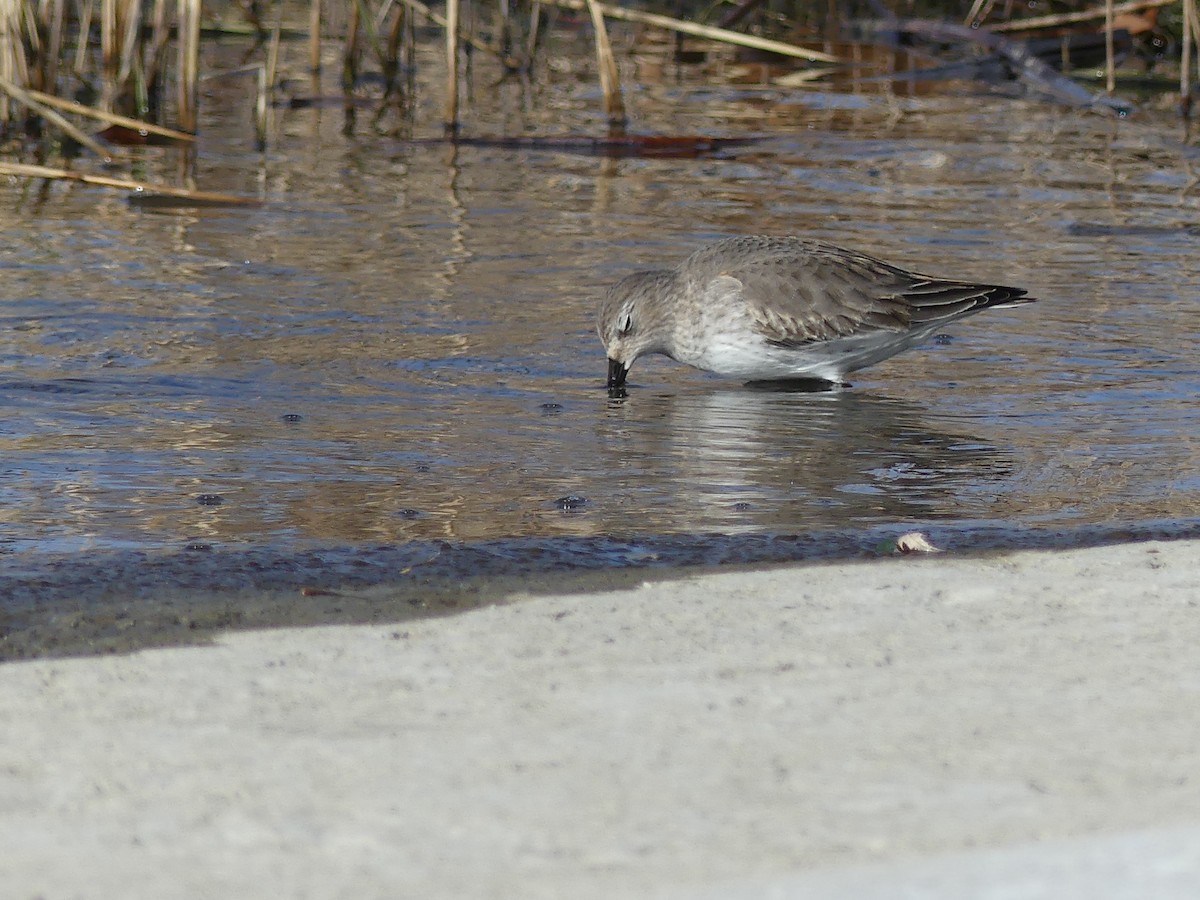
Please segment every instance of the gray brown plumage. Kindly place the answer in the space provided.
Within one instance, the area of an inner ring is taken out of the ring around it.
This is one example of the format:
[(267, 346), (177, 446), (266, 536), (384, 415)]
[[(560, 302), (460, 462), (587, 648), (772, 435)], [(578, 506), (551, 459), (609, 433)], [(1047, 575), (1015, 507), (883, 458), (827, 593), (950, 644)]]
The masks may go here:
[(848, 373), (880, 361), (914, 345), (945, 324), (988, 308), (1013, 306), (1033, 301), (1019, 288), (932, 277), (908, 271), (869, 256), (822, 242), (796, 237), (747, 236), (728, 239), (698, 250), (673, 269), (633, 273), (609, 289), (598, 311), (597, 329), (609, 359), (609, 388), (620, 389), (633, 362), (641, 356), (657, 352), (699, 368), (748, 380), (813, 380), (840, 383)]

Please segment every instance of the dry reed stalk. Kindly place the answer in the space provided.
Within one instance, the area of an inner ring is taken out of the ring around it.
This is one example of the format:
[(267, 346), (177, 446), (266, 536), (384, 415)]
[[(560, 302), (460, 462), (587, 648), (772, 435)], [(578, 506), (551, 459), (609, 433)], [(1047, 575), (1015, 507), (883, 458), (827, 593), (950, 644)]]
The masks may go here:
[(416, 80), (416, 23), (415, 18), (408, 9), (401, 9), (404, 20), (402, 40), (401, 59), (405, 91), (405, 101), (409, 109), (413, 109), (412, 105), (415, 100), (417, 87)]
[(197, 108), (198, 102), (198, 66), (201, 13), (201, 0), (178, 0), (177, 13), (178, 32), (177, 41), (178, 56), (177, 71), (177, 111), (181, 130), (196, 133), (198, 124)]
[(257, 78), (257, 73), (259, 69), (263, 68), (263, 63), (248, 63), (246, 64), (229, 69), (225, 69), (210, 71), (205, 73), (199, 77), (199, 82), (209, 82), (214, 80), (234, 77), (244, 75), (253, 75)]
[(283, 24), (283, 9), (281, 4), (276, 24), (268, 46), (266, 65), (260, 70), (260, 78), (256, 112), (256, 136), (260, 152), (266, 150), (270, 121), (270, 112), (273, 107), (274, 89), (277, 79), (277, 72)]
[(109, 187), (132, 191), (147, 197), (159, 196), (190, 200), (198, 204), (241, 206), (259, 206), (263, 203), (260, 199), (203, 191), (198, 191), (104, 176), (45, 166), (18, 163), (0, 162), (0, 175), (57, 180), (67, 180), (97, 186)]
[(772, 85), (792, 88), (804, 86), (829, 76), (832, 71), (827, 69), (806, 69), (786, 74), (769, 80)]
[(87, 135), (50, 107), (43, 105), (33, 98), (28, 91), (4, 78), (0, 78), (0, 92), (56, 126), (78, 143), (86, 147), (106, 162), (111, 160), (114, 154)]
[[(403, 5), (419, 14), (425, 19), (433, 22), (437, 25), (446, 28), (448, 24), (447, 19), (434, 12), (420, 0), (399, 0)], [(460, 29), (460, 41), (468, 43), (474, 48), (492, 55), (496, 55), (496, 48), (471, 33), (463, 34)]]
[[(21, 38), (21, 0), (0, 0), (0, 77), (14, 83), (27, 83), (27, 68), (24, 50), (24, 43)], [(0, 93), (0, 124), (10, 121), (12, 112), (8, 95)]]
[[(1092, 21), (1105, 18), (1107, 14), (1105, 5), (1075, 12), (1017, 19), (986, 26), (988, 30), (995, 32), (1022, 32)], [(1148, 9), (1163, 7), (1174, 4), (1178, 0), (1134, 0), (1114, 6), (1113, 10), (1114, 15), (1133, 13)]]
[(255, 123), (256, 148), (260, 153), (266, 151), (267, 141), (267, 120), (269, 105), (268, 99), (270, 82), (267, 77), (267, 66), (261, 65), (257, 67), (256, 90)]
[(102, 89), (100, 103), (104, 111), (110, 111), (116, 94), (116, 76), (118, 68), (117, 0), (101, 0), (100, 27)]
[[(625, 9), (598, 3), (596, 5), (606, 18), (646, 24), (694, 36), (816, 62), (839, 63), (839, 59), (831, 55), (790, 44), (676, 19), (666, 16)], [(584, 10), (589, 0), (543, 0), (549, 4), (573, 10)]]
[(382, 31), (394, 6), (396, 5), (396, 0), (385, 0), (380, 6), (374, 17), (375, 27), (376, 31)]
[(56, 89), (58, 78), (58, 70), (62, 47), (64, 8), (64, 0), (51, 0), (51, 2), (42, 6), (43, 15), (42, 24), (48, 35), (41, 84), (52, 92)]
[[(751, 13), (757, 10), (762, 4), (764, 0), (740, 0), (734, 4), (732, 9), (723, 14), (721, 18), (717, 23), (717, 27), (724, 28), (731, 28)], [(830, 11), (830, 18), (834, 13), (837, 0), (829, 0)]]
[[(354, 4), (365, 38), (381, 68), (386, 66), (387, 49), (380, 33), (380, 20), (372, 14), (365, 0), (355, 0)], [(386, 10), (386, 2), (383, 9)]]
[(96, 119), (107, 123), (162, 136), (178, 142), (192, 142), (196, 139), (194, 135), (117, 114), (107, 112), (38, 91), (28, 90), (29, 96), (42, 105), (59, 109), (79, 115)]
[(31, 4), (24, 4), (21, 8), (18, 25), (18, 32), (22, 37), (27, 46), (29, 67), (28, 72), (29, 83), (39, 71), (38, 62), (44, 58), (44, 49), (42, 45), (42, 37), (35, 12)]
[(401, 87), (400, 75), (404, 65), (401, 59), (401, 47), (404, 42), (404, 37), (408, 32), (409, 17), (405, 8), (398, 4), (388, 3), (382, 11), (391, 13), (392, 21), (388, 30), (383, 59), (381, 64), (385, 83), (385, 92), (373, 122), (378, 125), (390, 100), (396, 97), (398, 107), (404, 104), (408, 93)]
[(529, 28), (525, 52), (525, 58), (527, 67), (531, 68), (541, 41), (541, 37), (543, 33), (542, 6), (540, 0), (534, 0), (530, 7)]
[(513, 36), (512, 17), (512, 9), (509, 0), (498, 0), (496, 7), (495, 22), (493, 29), (495, 41), (500, 56), (510, 56)]
[(1106, 82), (1106, 93), (1110, 95), (1114, 93), (1116, 84), (1115, 77), (1114, 19), (1114, 0), (1105, 0), (1105, 60)]
[(964, 25), (971, 28), (975, 23), (984, 21), (990, 13), (994, 5), (994, 0), (974, 0), (973, 5), (964, 20)]
[[(384, 47), (383, 73), (384, 85), (383, 97), (371, 121), (371, 126), (378, 129), (392, 102), (398, 109), (402, 109), (408, 95), (401, 84), (401, 69), (400, 54), (406, 27), (407, 12), (404, 7), (397, 4), (392, 14), (392, 20), (388, 33), (388, 39)], [(384, 5), (384, 11), (388, 11), (392, 4)]]
[(358, 64), (360, 53), (360, 4), (352, 1), (349, 5), (349, 18), (346, 28), (345, 42), (343, 48), (342, 73), (342, 87), (348, 98), (358, 78)]
[[(462, 33), (472, 34), (476, 32), (475, 12), (477, 4), (469, 0), (458, 0), (460, 5), (459, 22), (459, 46), (462, 47)], [(474, 54), (466, 50), (462, 55), (460, 60), (463, 70), (460, 81), (463, 85), (464, 95), (470, 100), (472, 94), (474, 82), (473, 72)]]
[(1192, 88), (1191, 81), (1193, 44), (1200, 45), (1200, 24), (1197, 20), (1197, 11), (1196, 0), (1183, 0), (1182, 5), (1183, 16), (1180, 73), (1180, 110), (1183, 118), (1190, 118), (1192, 99)]
[(144, 63), (144, 74), (148, 93), (155, 97), (160, 95), (159, 87), (166, 55), (166, 49), (171, 33), (167, 17), (167, 0), (154, 0), (151, 36)]
[(408, 19), (405, 8), (397, 4), (393, 13), (385, 48), (384, 69), (390, 91), (402, 67), (401, 49)]
[(597, 61), (601, 85), (604, 96), (604, 106), (610, 129), (623, 129), (627, 120), (619, 79), (619, 72), (608, 37), (603, 15), (596, 0), (587, 0), (588, 10), (594, 27)]
[(513, 5), (511, 13), (512, 19), (511, 30), (517, 39), (522, 39), (518, 52), (513, 52), (511, 47), (509, 54), (520, 65), (514, 69), (526, 73), (531, 71), (545, 31), (545, 21), (539, 0), (528, 3), (527, 20), (523, 29), (517, 24), (518, 18), (525, 12), (526, 4), (518, 3)]
[(322, 7), (321, 0), (311, 0), (309, 22), (309, 62), (310, 72), (316, 75), (321, 71), (321, 19)]
[(459, 60), (459, 0), (447, 0), (447, 11), (445, 28), (446, 36), (447, 70), (447, 92), (444, 125), (446, 133), (452, 135), (457, 133), (459, 126), (458, 120)]
[(121, 5), (121, 19), (120, 23), (121, 37), (119, 65), (117, 81), (119, 86), (123, 86), (128, 80), (134, 68), (138, 47), (140, 43), (141, 23), (141, 0), (129, 0)]
[(77, 77), (83, 78), (87, 70), (88, 49), (89, 41), (82, 38), (90, 34), (94, 8), (93, 0), (83, 0), (79, 14), (79, 20), (77, 32), (81, 37), (76, 43), (76, 50), (73, 63), (73, 70)]

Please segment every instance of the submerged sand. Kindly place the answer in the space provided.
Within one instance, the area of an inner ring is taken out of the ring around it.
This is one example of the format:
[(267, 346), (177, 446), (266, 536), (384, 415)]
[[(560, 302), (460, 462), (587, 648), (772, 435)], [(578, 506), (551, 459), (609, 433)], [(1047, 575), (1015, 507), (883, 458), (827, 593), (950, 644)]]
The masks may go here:
[(1175, 542), (972, 558), (937, 556), (703, 574), (605, 591), (524, 597), (451, 616), (390, 624), (231, 632), (210, 645), (106, 657), (13, 662), (0, 666), (0, 893), (7, 897), (573, 897), (1195, 897), (1200, 884), (1200, 542)]

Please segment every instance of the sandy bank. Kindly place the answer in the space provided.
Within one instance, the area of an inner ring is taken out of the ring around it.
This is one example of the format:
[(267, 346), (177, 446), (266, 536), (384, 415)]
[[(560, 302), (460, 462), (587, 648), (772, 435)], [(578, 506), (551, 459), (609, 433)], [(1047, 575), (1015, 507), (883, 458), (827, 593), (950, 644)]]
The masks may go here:
[(0, 665), (0, 893), (7, 897), (842, 897), (1193, 897), (1200, 880), (1200, 543), (1178, 542), (966, 559), (944, 556), (715, 574), (609, 592), (546, 597), (400, 624), (233, 633), (213, 646), (149, 651), (118, 657), (20, 662)]

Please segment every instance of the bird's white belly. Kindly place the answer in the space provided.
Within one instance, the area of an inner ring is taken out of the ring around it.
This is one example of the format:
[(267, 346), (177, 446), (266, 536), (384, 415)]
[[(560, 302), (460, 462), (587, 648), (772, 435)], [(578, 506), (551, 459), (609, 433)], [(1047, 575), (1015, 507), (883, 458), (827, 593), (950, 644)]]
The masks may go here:
[(693, 365), (723, 375), (751, 380), (762, 380), (792, 378), (814, 378), (834, 380), (840, 377), (836, 369), (818, 354), (795, 349), (782, 348), (768, 343), (755, 334), (739, 340), (722, 338), (709, 341)]
[(843, 380), (848, 373), (883, 360), (920, 341), (925, 335), (923, 329), (921, 333), (904, 333), (881, 331), (789, 348), (772, 344), (753, 332), (714, 334), (686, 358), (679, 357), (680, 361), (722, 375), (750, 380), (817, 379), (837, 382)]

